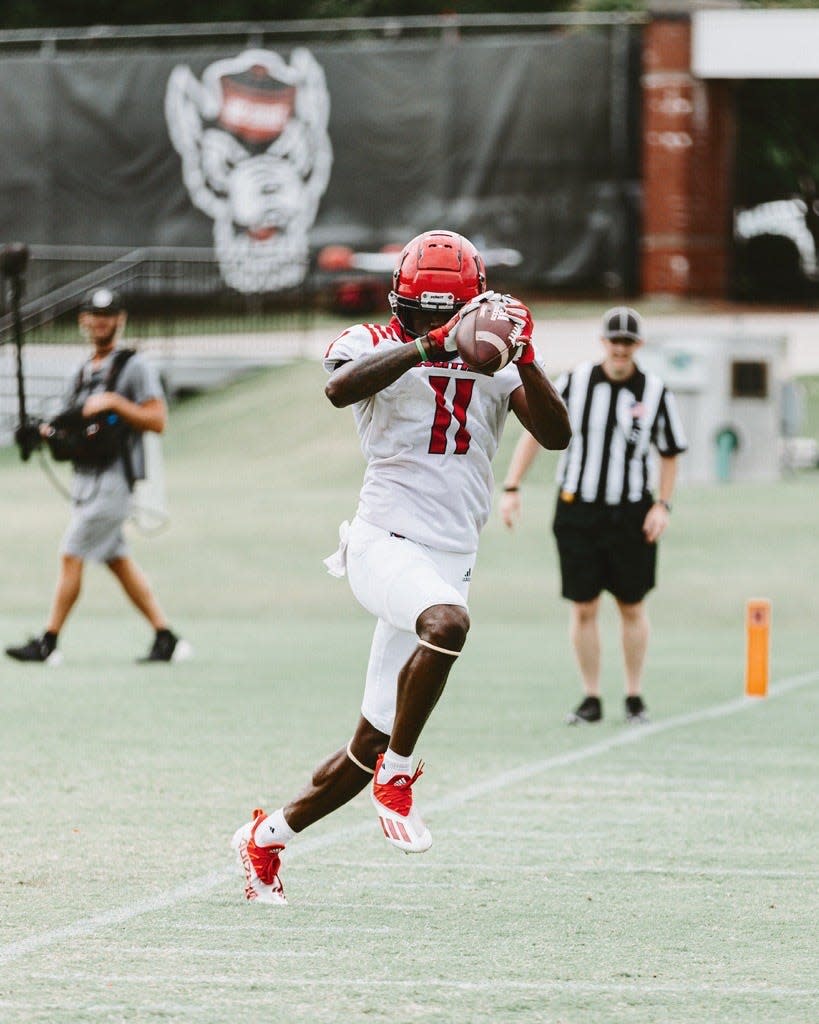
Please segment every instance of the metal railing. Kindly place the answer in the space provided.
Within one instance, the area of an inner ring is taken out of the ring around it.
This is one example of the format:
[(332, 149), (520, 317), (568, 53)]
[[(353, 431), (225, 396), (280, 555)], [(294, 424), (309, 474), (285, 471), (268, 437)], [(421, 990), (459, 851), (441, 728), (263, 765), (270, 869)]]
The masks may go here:
[[(124, 340), (152, 358), (169, 397), (220, 386), (249, 370), (322, 354), (333, 329), (315, 329), (315, 297), (310, 277), (303, 286), (275, 293), (247, 295), (230, 290), (221, 279), (218, 262), (211, 250), (136, 249), (110, 258), (112, 252), (99, 249), (73, 250), (68, 256), (57, 247), (32, 247), (26, 278), (42, 282), (73, 277), (20, 306), (20, 323), (24, 343), (22, 357), (29, 416), (46, 418), (55, 412), (66, 382), (88, 352), (76, 318), (87, 292), (103, 287), (118, 291), (129, 316)], [(15, 328), (10, 309), (0, 317), (0, 446), (9, 445), (20, 416), (17, 398)], [(9, 282), (3, 280), (3, 302), (9, 298)]]
[(0, 50), (22, 50), (41, 49), (46, 53), (63, 49), (99, 51), (112, 48), (150, 43), (152, 47), (233, 42), (243, 40), (248, 46), (257, 46), (275, 40), (345, 41), (370, 38), (396, 40), (423, 37), (437, 37), (454, 42), (462, 35), (489, 33), (539, 32), (570, 28), (603, 27), (645, 24), (650, 20), (649, 13), (640, 11), (552, 12), (521, 14), (467, 14), (447, 13), (435, 16), (356, 17), (323, 19), (130, 26), (99, 25), (79, 28), (12, 29), (0, 31)]
[[(132, 330), (169, 339), (175, 335), (245, 333), (271, 330), (304, 329), (310, 325), (316, 302), (309, 277), (302, 286), (268, 294), (239, 294), (224, 284), (212, 249), (139, 248), (111, 257), (111, 250), (71, 248), (70, 253), (58, 247), (32, 246), (26, 286), (35, 296), (21, 305), (21, 326), (27, 341), (56, 343), (76, 340), (76, 314), (84, 296), (94, 288), (107, 287), (119, 291), (129, 312)], [(12, 321), (10, 311), (0, 317), (0, 344), (12, 340)]]

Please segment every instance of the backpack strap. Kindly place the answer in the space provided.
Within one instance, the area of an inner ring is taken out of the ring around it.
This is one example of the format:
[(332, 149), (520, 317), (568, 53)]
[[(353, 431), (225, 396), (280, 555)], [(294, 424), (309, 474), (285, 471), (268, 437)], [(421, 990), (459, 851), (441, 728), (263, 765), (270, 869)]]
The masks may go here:
[[(116, 349), (106, 380), (105, 391), (115, 391), (118, 379), (127, 363), (137, 353), (134, 348)], [(129, 490), (133, 490), (135, 478), (129, 438), (131, 430), (122, 435), (121, 444), (121, 456)]]
[(116, 384), (121, 373), (127, 363), (136, 353), (136, 349), (127, 348), (115, 350), (112, 361), (106, 380), (105, 387), (105, 391), (112, 391), (116, 390)]
[[(109, 391), (116, 390), (116, 384), (120, 374), (129, 360), (136, 354), (136, 349), (127, 348), (116, 350), (113, 356), (111, 365), (106, 378), (104, 390)], [(75, 376), (73, 393), (70, 404), (74, 405), (83, 387), (85, 370), (91, 360), (84, 362)]]

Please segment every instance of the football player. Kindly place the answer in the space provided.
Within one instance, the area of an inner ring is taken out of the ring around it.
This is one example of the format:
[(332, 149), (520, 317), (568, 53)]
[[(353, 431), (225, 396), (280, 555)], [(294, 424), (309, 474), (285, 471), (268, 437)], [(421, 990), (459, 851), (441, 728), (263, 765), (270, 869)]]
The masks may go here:
[[(325, 562), (333, 575), (346, 575), (355, 598), (376, 618), (360, 717), (351, 738), (317, 767), (304, 791), (270, 815), (259, 809), (234, 835), (233, 844), (246, 873), (246, 899), (274, 903), (286, 902), (279, 876), (281, 852), (294, 837), (368, 786), (385, 839), (407, 854), (429, 849), (432, 837), (415, 804), (413, 789), (423, 770), (413, 757), (421, 732), (464, 645), (470, 625), (467, 600), (480, 532), (490, 515), (494, 485), (491, 465), (510, 408), (544, 448), (565, 449), (571, 435), (566, 408), (535, 357), (530, 311), (518, 300), (486, 290), (484, 260), (471, 242), (458, 234), (436, 229), (413, 238), (399, 256), (389, 300), (393, 316), (386, 325), (358, 324), (342, 332), (329, 346), (324, 360), (329, 376), (325, 393), (335, 408), (351, 407), (367, 465), (355, 517), (341, 526), (339, 550)], [(500, 301), (521, 326), (513, 361), (492, 376), (472, 371), (459, 356), (454, 337), (462, 317), (486, 301)]]

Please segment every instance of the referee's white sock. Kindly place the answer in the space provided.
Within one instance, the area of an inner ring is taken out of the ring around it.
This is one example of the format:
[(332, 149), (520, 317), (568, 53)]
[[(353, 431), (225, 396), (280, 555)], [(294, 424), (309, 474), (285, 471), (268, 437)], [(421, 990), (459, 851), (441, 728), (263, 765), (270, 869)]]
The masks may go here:
[(277, 844), (287, 844), (296, 834), (286, 822), (282, 809), (278, 809), (263, 820), (256, 829), (254, 839), (256, 845), (262, 847)]
[(389, 748), (388, 748), (384, 756), (378, 775), (377, 782), (382, 783), (386, 782), (394, 776), (399, 774), (412, 775), (412, 756), (405, 756), (397, 754)]

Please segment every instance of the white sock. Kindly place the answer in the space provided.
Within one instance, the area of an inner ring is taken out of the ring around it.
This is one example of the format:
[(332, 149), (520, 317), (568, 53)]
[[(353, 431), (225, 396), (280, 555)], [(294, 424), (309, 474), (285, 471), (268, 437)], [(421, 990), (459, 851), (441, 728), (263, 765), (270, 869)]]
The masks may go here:
[(262, 821), (256, 829), (254, 840), (257, 846), (263, 847), (275, 844), (287, 844), (296, 834), (286, 822), (282, 809), (278, 809)]
[(406, 756), (397, 754), (389, 748), (386, 752), (379, 772), (377, 782), (382, 783), (387, 781), (397, 774), (412, 775), (412, 755)]

